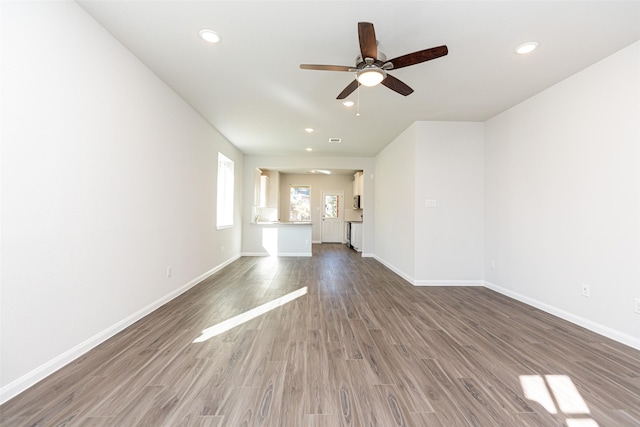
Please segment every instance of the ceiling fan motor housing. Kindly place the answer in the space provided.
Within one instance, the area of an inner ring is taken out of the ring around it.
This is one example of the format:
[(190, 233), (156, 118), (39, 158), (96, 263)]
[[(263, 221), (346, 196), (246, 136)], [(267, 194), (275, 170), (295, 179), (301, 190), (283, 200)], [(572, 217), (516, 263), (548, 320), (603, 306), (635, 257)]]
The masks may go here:
[[(377, 58), (372, 58), (376, 64), (382, 65), (383, 63), (387, 61), (387, 56), (381, 51), (377, 51)], [(357, 54), (355, 61), (356, 67), (359, 67), (361, 63), (362, 64), (366, 64), (366, 62), (363, 58), (361, 54), (359, 54), (358, 56)]]

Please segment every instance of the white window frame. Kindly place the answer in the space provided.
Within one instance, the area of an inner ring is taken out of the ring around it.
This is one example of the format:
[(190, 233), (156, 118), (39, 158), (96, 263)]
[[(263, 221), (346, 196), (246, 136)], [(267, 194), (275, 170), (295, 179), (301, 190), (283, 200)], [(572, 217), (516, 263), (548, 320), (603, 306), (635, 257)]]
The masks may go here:
[[(311, 186), (309, 185), (296, 185), (290, 184), (289, 201), (289, 221), (311, 221)], [(308, 199), (309, 205), (309, 218), (307, 219), (296, 218), (292, 218), (292, 208), (293, 204), (291, 200), (291, 190), (295, 188), (308, 188), (309, 190), (309, 195)]]
[(216, 223), (217, 229), (228, 228), (234, 226), (234, 162), (218, 151), (217, 195), (217, 214)]

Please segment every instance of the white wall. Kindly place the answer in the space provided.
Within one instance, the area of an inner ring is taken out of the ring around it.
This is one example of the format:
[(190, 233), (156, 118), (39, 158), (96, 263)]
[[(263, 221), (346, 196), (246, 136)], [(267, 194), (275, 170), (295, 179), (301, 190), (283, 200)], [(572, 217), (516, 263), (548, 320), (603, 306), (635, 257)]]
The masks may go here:
[[(364, 221), (363, 256), (372, 256), (374, 249), (374, 224), (375, 220), (374, 207), (374, 159), (361, 157), (340, 157), (342, 158), (307, 156), (266, 156), (244, 155), (244, 194), (243, 198), (244, 206), (242, 221), (243, 221), (242, 248), (242, 253), (257, 253), (264, 252), (261, 243), (261, 227), (251, 226), (251, 207), (253, 199), (253, 171), (257, 168), (263, 168), (271, 170), (285, 170), (294, 168), (303, 169), (351, 169), (364, 171)], [(285, 180), (281, 176), (281, 181)]]
[[(196, 282), (202, 276), (240, 255), (240, 216), (243, 160), (242, 155), (183, 101), (73, 2), (2, 2), (2, 151), (1, 344), (0, 383), (3, 401), (37, 381)], [(215, 225), (217, 151), (236, 161), (236, 227), (217, 232)], [(167, 265), (173, 268), (172, 278), (166, 278)]]
[[(415, 272), (416, 284), (481, 285), (484, 276), (483, 265), (484, 244), (483, 237), (483, 175), (484, 123), (440, 122), (416, 122), (415, 175)], [(426, 207), (426, 200), (436, 200), (436, 208)]]
[[(483, 124), (459, 122), (415, 122), (379, 153), (376, 159), (376, 258), (414, 285), (482, 285), (483, 278)], [(436, 208), (426, 207), (426, 200), (435, 200)]]
[(409, 281), (413, 281), (415, 272), (415, 172), (416, 124), (414, 123), (379, 153), (375, 159), (375, 212), (376, 216), (375, 229), (375, 255), (377, 259)]
[[(489, 286), (640, 349), (640, 316), (633, 313), (633, 298), (640, 298), (640, 42), (638, 42), (486, 122), (485, 185), (485, 269)], [(581, 296), (581, 284), (589, 284), (592, 297)], [(495, 260), (495, 270), (489, 266)]]

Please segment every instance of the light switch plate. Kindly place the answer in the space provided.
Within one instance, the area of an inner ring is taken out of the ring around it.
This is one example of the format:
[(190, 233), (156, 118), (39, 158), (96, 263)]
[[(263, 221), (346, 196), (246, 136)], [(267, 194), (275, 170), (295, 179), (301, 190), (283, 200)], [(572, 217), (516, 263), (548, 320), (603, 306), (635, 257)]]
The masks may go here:
[(437, 206), (437, 201), (432, 199), (427, 199), (425, 203), (426, 207), (429, 208), (436, 208)]

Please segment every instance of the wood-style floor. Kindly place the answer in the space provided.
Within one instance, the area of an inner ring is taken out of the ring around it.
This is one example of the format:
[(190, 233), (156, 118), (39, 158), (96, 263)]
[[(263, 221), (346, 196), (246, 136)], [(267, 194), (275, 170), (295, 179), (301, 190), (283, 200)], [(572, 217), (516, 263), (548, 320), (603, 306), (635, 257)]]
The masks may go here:
[[(640, 426), (640, 352), (481, 287), (413, 287), (373, 259), (362, 257), (341, 245), (314, 245), (312, 258), (244, 257), (0, 407), (1, 426), (384, 426), (560, 426), (577, 427), (608, 426)], [(307, 293), (216, 336), (206, 329), (271, 301), (306, 287)]]

